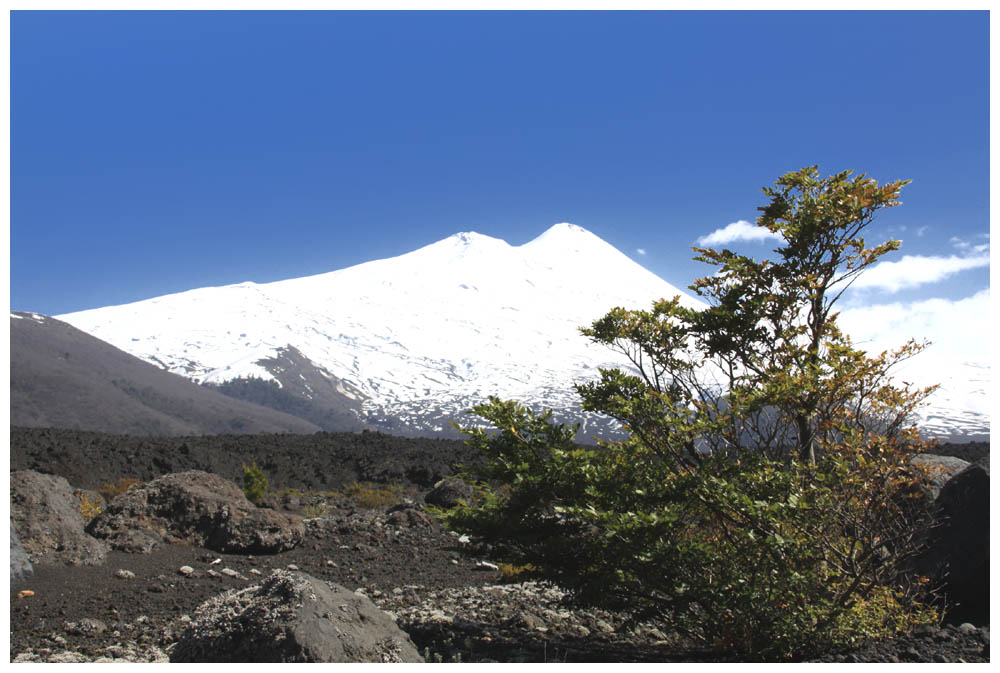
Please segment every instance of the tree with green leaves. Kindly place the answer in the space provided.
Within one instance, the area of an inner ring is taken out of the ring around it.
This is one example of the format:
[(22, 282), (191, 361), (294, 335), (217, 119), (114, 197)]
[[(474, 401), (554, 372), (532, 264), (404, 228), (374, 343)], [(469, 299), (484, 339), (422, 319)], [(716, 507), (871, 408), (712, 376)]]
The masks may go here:
[(869, 248), (861, 235), (879, 210), (897, 205), (903, 181), (884, 184), (846, 172), (824, 178), (812, 167), (784, 175), (764, 192), (769, 200), (756, 223), (781, 238), (772, 260), (758, 260), (726, 250), (695, 249), (698, 259), (717, 267), (713, 275), (697, 280), (691, 288), (709, 303), (702, 311), (683, 307), (676, 298), (656, 301), (650, 311), (615, 308), (581, 333), (625, 355), (631, 368), (601, 370), (598, 380), (577, 385), (584, 410), (605, 414), (621, 422), (628, 438), (586, 449), (573, 443), (576, 429), (552, 424), (549, 414), (536, 414), (515, 402), (495, 399), (472, 410), (496, 428), (463, 430), (489, 460), (467, 474), (480, 487), (479, 499), (442, 514), (450, 529), (470, 535), (475, 550), (524, 569), (525, 576), (550, 580), (569, 590), (575, 600), (665, 621), (696, 644), (733, 651), (746, 658), (786, 659), (871, 636), (885, 635), (937, 617), (923, 601), (925, 581), (909, 572), (909, 559), (917, 550), (926, 516), (915, 500), (919, 475), (907, 460), (922, 449), (912, 412), (931, 391), (896, 386), (890, 376), (892, 368), (924, 347), (911, 341), (894, 351), (871, 354), (855, 347), (837, 327), (834, 305), (858, 275), (900, 244), (893, 240)]
[(268, 481), (264, 472), (258, 465), (255, 458), (250, 465), (243, 465), (243, 491), (248, 500), (254, 504), (258, 504), (266, 497), (268, 489)]

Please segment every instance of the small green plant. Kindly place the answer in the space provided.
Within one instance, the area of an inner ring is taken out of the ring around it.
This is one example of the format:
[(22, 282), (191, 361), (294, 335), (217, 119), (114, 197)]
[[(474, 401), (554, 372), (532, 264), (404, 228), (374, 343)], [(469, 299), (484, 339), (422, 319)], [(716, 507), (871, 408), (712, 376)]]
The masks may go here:
[(103, 497), (106, 502), (109, 502), (119, 495), (125, 492), (132, 487), (140, 484), (142, 482), (137, 478), (123, 478), (119, 479), (116, 484), (105, 483), (96, 490)]
[(402, 485), (394, 484), (380, 486), (375, 484), (354, 482), (344, 487), (344, 494), (351, 499), (360, 507), (370, 509), (385, 507), (398, 503), (402, 499), (403, 489)]
[(256, 505), (263, 500), (267, 493), (268, 483), (266, 476), (263, 471), (257, 464), (255, 459), (250, 466), (243, 465), (243, 491), (248, 500)]
[(313, 503), (304, 507), (302, 511), (303, 518), (307, 519), (318, 518), (322, 518), (327, 516), (329, 512), (329, 509), (326, 503)]
[(532, 578), (532, 572), (536, 570), (531, 564), (513, 564), (500, 562), (498, 564), (499, 573), (501, 582), (512, 583), (518, 583)]

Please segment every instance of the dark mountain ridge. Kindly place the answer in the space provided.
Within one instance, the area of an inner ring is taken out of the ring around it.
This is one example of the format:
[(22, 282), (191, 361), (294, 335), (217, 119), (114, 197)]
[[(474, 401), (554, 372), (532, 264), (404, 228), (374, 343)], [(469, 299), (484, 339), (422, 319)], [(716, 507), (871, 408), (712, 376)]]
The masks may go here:
[(136, 435), (198, 435), (205, 434), (283, 432), (309, 433), (320, 430), (319, 426), (304, 419), (226, 396), (145, 362), (63, 322), (50, 317), (30, 313), (12, 312), (10, 319), (10, 408), (12, 425), (82, 429)]
[(362, 421), (362, 394), (347, 383), (338, 379), (322, 368), (318, 367), (292, 345), (282, 348), (274, 357), (260, 360), (256, 363), (268, 371), (275, 378), (271, 380), (249, 377), (235, 378), (219, 384), (204, 384), (208, 387), (230, 397), (260, 405), (304, 419), (327, 431), (354, 432), (372, 428)]

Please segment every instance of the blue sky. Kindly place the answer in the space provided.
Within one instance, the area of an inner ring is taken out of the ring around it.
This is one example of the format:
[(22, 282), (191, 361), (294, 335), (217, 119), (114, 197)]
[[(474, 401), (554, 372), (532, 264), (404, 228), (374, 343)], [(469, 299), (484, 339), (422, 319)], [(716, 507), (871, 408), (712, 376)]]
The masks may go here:
[[(911, 179), (900, 207), (883, 214), (869, 238), (900, 237), (904, 246), (873, 284), (848, 298), (857, 305), (939, 299), (953, 304), (989, 287), (989, 20), (987, 12), (436, 13), (14, 12), (11, 21), (11, 308), (52, 315), (132, 301), (197, 287), (303, 276), (404, 253), (460, 231), (473, 230), (520, 245), (557, 222), (570, 221), (591, 230), (679, 288), (710, 269), (691, 261), (690, 245), (735, 222), (755, 220), (762, 188), (784, 172), (818, 163), (824, 174), (851, 168), (880, 180)], [(730, 240), (729, 247), (763, 255), (774, 243)]]

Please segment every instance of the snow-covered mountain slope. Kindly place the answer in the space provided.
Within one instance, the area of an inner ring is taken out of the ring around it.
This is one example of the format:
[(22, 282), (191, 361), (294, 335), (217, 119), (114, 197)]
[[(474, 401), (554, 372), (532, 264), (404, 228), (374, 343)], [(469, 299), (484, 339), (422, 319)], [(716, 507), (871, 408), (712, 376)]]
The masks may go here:
[[(220, 382), (247, 376), (274, 379), (264, 363), (289, 346), (341, 383), (345, 394), (360, 397), (366, 423), (398, 432), (425, 434), (447, 430), (449, 420), (462, 419), (462, 412), (491, 395), (517, 399), (534, 406), (553, 408), (568, 421), (579, 403), (571, 384), (597, 376), (597, 367), (625, 364), (608, 349), (592, 344), (577, 331), (616, 306), (647, 308), (653, 300), (681, 295), (686, 305), (699, 306), (699, 302), (642, 267), (581, 226), (556, 224), (538, 238), (519, 246), (472, 232), (458, 234), (399, 257), (374, 261), (330, 273), (266, 284), (247, 283), (199, 289), (129, 304), (63, 315), (59, 318), (145, 360), (200, 382)], [(598, 432), (594, 416), (585, 419), (584, 432)]]
[(219, 382), (243, 376), (274, 378), (260, 363), (288, 345), (361, 394), (369, 422), (395, 430), (442, 431), (467, 408), (493, 394), (562, 410), (577, 406), (571, 383), (596, 376), (597, 367), (620, 363), (611, 351), (588, 343), (577, 331), (615, 306), (647, 307), (652, 300), (684, 293), (646, 270), (595, 235), (575, 225), (559, 224), (521, 247), (475, 233), (461, 233), (399, 257), (371, 262), (330, 273), (261, 285), (252, 283), (199, 289), (130, 304), (64, 315), (59, 318), (142, 358), (200, 382)]

